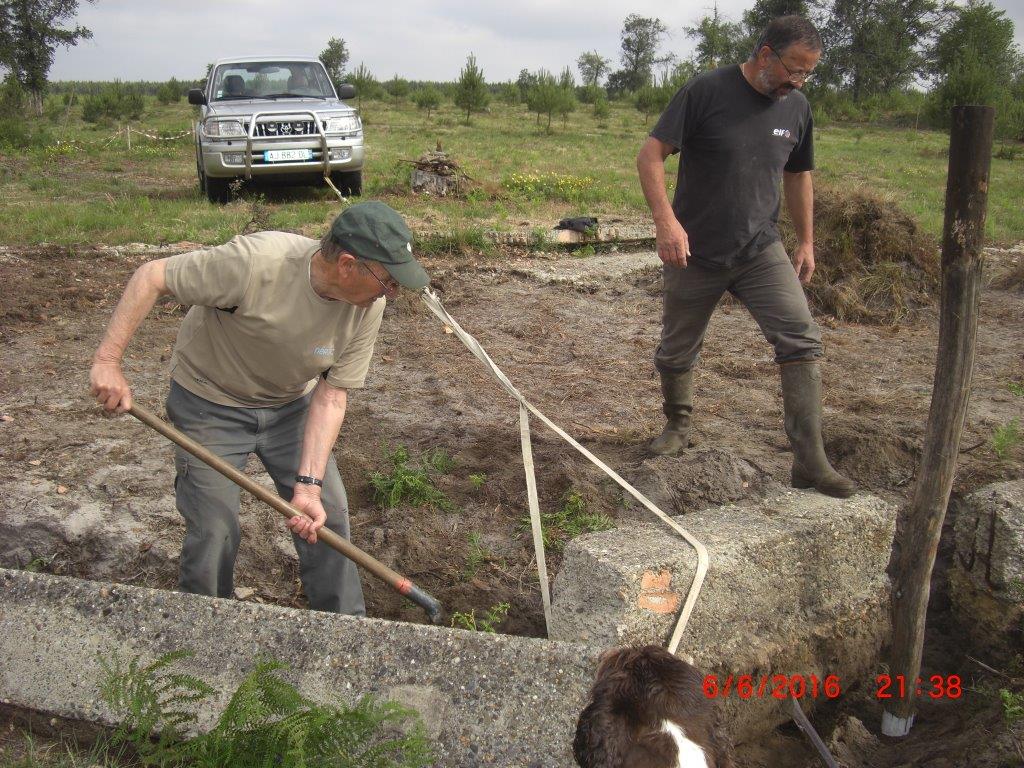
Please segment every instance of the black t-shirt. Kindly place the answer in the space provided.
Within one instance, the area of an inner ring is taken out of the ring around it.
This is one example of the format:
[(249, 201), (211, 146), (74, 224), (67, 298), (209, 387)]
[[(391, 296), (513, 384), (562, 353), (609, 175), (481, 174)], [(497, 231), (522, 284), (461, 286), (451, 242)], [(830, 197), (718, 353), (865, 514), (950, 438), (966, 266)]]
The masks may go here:
[(777, 228), (782, 171), (799, 172), (813, 170), (812, 116), (805, 96), (796, 89), (780, 101), (759, 93), (746, 80), (738, 64), (699, 74), (678, 91), (649, 135), (681, 151), (673, 209), (689, 238), (692, 259), (709, 268), (729, 268), (754, 256), (766, 246), (780, 239)]

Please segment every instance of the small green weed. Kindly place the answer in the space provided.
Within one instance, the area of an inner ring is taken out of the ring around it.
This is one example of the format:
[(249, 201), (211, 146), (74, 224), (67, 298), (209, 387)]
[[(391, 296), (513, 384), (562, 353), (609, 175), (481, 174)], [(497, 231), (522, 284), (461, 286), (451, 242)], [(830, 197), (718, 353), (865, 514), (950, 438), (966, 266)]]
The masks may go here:
[(1024, 397), (1024, 381), (1012, 381), (1008, 383), (1008, 388), (1010, 392), (1016, 396), (1020, 397)]
[(1000, 426), (994, 430), (991, 440), (992, 448), (997, 457), (1001, 460), (1007, 459), (1012, 451), (1021, 441), (1019, 418), (1015, 418), (1005, 424)]
[(370, 474), (369, 481), (374, 490), (375, 501), (385, 508), (391, 508), (403, 503), (419, 507), (431, 507), (444, 511), (450, 511), (455, 507), (444, 493), (435, 486), (428, 472), (429, 469), (435, 469), (435, 464), (445, 466), (451, 458), (439, 458), (442, 453), (447, 457), (447, 453), (439, 450), (424, 454), (424, 461), (419, 468), (409, 467), (410, 457), (407, 447), (401, 446), (386, 455), (392, 466), (392, 472), (374, 472)]
[(467, 582), (475, 577), (480, 567), (493, 559), (492, 553), (482, 544), (479, 532), (471, 532), (468, 538), (468, 549), (462, 575)]
[(1007, 724), (1011, 724), (1019, 720), (1024, 719), (1024, 692), (1013, 692), (1007, 689), (1001, 689), (999, 693), (1003, 706), (1003, 710), (1004, 718)]
[[(553, 512), (541, 512), (542, 535), (544, 546), (560, 552), (564, 547), (566, 542), (584, 533), (603, 531), (612, 529), (614, 525), (612, 518), (605, 514), (588, 512), (586, 501), (578, 491), (573, 490), (564, 495), (561, 508)], [(520, 520), (520, 530), (530, 530), (530, 518), (526, 516)]]
[[(312, 765), (395, 768), (421, 768), (432, 763), (431, 749), (417, 713), (392, 702), (380, 703), (367, 695), (351, 708), (317, 703), (303, 697), (295, 687), (276, 674), (286, 666), (276, 661), (260, 660), (231, 697), (213, 729), (188, 739), (182, 737), (182, 728), (196, 723), (195, 704), (216, 692), (198, 677), (168, 671), (169, 665), (191, 653), (179, 651), (164, 655), (144, 667), (136, 657), (125, 667), (115, 660), (111, 666), (104, 662), (107, 675), (100, 693), (122, 723), (112, 738), (112, 745), (134, 747), (141, 765), (192, 768), (293, 768)], [(411, 728), (402, 725), (411, 718)]]
[(50, 565), (56, 557), (58, 553), (54, 553), (48, 557), (36, 557), (29, 561), (29, 563), (24, 566), (24, 570), (29, 572), (38, 573), (44, 572)]
[(510, 604), (503, 602), (490, 607), (482, 617), (476, 618), (475, 609), (471, 609), (468, 613), (456, 612), (452, 614), (451, 627), (490, 633), (496, 633), (497, 626), (504, 620), (510, 608)]
[(480, 473), (476, 474), (470, 474), (468, 478), (470, 484), (473, 489), (478, 490), (483, 487), (486, 482), (487, 477), (485, 473)]
[(445, 449), (441, 448), (430, 449), (423, 454), (424, 464), (431, 469), (442, 474), (448, 474), (455, 468), (456, 462)]

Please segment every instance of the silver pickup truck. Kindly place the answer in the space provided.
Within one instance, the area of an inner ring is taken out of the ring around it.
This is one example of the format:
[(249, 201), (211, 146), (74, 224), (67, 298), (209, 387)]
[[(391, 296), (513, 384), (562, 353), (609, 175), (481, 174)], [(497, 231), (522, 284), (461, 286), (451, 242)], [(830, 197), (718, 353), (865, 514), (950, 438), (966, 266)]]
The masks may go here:
[(361, 194), (364, 153), (362, 124), (357, 111), (342, 100), (356, 97), (355, 87), (344, 83), (337, 94), (321, 62), (315, 57), (288, 56), (284, 57), (251, 56), (217, 60), (210, 70), (205, 90), (191, 89), (188, 95), (189, 104), (201, 106), (194, 132), (199, 186), (212, 202), (227, 202), (231, 180), (257, 178), (286, 182), (317, 183), (327, 175), (344, 196)]

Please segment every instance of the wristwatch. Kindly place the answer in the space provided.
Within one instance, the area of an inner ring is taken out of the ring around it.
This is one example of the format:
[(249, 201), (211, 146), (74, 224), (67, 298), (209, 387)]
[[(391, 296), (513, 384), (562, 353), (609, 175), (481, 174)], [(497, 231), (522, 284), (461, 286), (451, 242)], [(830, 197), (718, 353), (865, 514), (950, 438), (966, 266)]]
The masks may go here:
[(304, 475), (297, 475), (294, 482), (298, 483), (323, 487), (323, 481), (315, 477)]

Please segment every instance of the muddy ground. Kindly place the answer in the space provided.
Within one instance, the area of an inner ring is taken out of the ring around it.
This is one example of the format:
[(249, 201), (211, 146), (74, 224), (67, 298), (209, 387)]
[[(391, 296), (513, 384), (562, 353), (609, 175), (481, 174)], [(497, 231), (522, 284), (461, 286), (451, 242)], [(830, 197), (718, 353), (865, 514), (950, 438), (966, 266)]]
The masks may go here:
[[(454, 258), (429, 262), (435, 286), (452, 315), (481, 342), (505, 373), (535, 405), (628, 479), (670, 486), (676, 513), (772, 493), (787, 481), (790, 454), (782, 426), (780, 386), (770, 350), (742, 306), (724, 299), (712, 322), (696, 377), (695, 422), (697, 446), (672, 467), (670, 477), (645, 461), (642, 444), (661, 429), (660, 394), (651, 358), (660, 328), (660, 274), (648, 253), (603, 254), (588, 262), (568, 254), (506, 253), (499, 259)], [(166, 440), (129, 417), (105, 418), (87, 396), (89, 360), (131, 270), (155, 253), (141, 249), (0, 248), (0, 483), (4, 489), (2, 565), (173, 589), (183, 528), (172, 499), (173, 453)], [(453, 611), (483, 611), (503, 601), (512, 606), (500, 631), (540, 636), (544, 627), (529, 535), (522, 525), (526, 507), (516, 407), (476, 361), (415, 298), (403, 297), (389, 305), (366, 389), (352, 394), (336, 456), (349, 492), (354, 542), (415, 580)], [(824, 367), (827, 446), (838, 468), (871, 492), (902, 504), (911, 492), (929, 407), (938, 325), (935, 306), (894, 326), (848, 324), (821, 315), (827, 350)], [(1000, 765), (981, 754), (1006, 735), (990, 688), (997, 680), (966, 659), (944, 593), (941, 556), (924, 671), (962, 675), (979, 689), (963, 700), (926, 705), (910, 740), (881, 749), (848, 718), (857, 717), (875, 731), (880, 713), (865, 691), (818, 715), (822, 730), (859, 745), (844, 758), (848, 765)], [(994, 429), (1022, 415), (1024, 401), (1009, 385), (1024, 380), (1024, 297), (1020, 290), (989, 288), (983, 298), (974, 381), (955, 487), (955, 497), (992, 481), (1021, 477), (1021, 445), (1000, 461), (989, 444)], [(243, 599), (301, 606), (304, 602), (290, 539), (276, 513), (247, 498), (243, 503), (243, 542), (236, 570), (236, 593)], [(590, 510), (619, 518), (625, 507), (621, 494), (559, 438), (535, 422), (534, 449), (542, 508), (556, 509), (571, 490), (582, 494)], [(415, 457), (443, 448), (454, 460), (454, 469), (435, 476), (452, 509), (383, 508), (374, 502), (369, 474), (390, 469), (386, 453), (402, 445)], [(124, 364), (139, 401), (162, 412), (169, 356), (183, 308), (161, 303), (137, 335)], [(814, 764), (798, 733), (782, 731), (773, 742), (745, 748), (744, 766), (798, 766)], [(370, 615), (420, 622), (423, 615), (374, 581), (363, 581)], [(1024, 256), (1021, 248), (989, 252), (989, 276), (998, 278)], [(629, 265), (601, 276), (599, 267), (611, 261)], [(269, 486), (254, 460), (247, 471)], [(548, 567), (557, 572), (558, 551), (551, 554)]]

